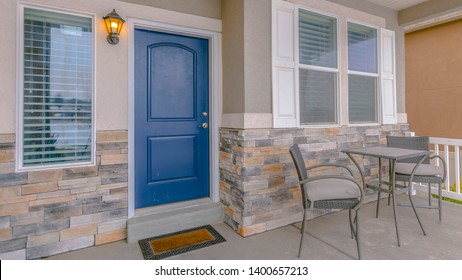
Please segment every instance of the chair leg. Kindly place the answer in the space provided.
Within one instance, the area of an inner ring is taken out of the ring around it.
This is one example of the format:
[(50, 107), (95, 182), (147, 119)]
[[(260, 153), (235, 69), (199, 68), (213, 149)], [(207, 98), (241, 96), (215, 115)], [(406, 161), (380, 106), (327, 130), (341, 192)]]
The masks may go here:
[(380, 184), (379, 186), (378, 195), (376, 209), (376, 218), (378, 218), (379, 212), (379, 208), (381, 196)]
[(359, 210), (360, 209), (356, 210), (355, 221), (355, 237), (357, 248), (358, 255), (358, 259), (361, 260), (360, 240), (359, 235)]
[(431, 206), (431, 196), (432, 198), (431, 189), (431, 183), (428, 183), (428, 196), (429, 206)]
[(412, 192), (409, 184), (408, 191), (408, 195), (411, 206), (414, 212), (418, 222), (420, 226), (424, 236), (426, 236), (426, 233), (422, 224), (419, 217), (413, 202), (412, 197)]
[(359, 220), (358, 216), (359, 212), (359, 210), (360, 209), (356, 210), (354, 221), (352, 218), (351, 211), (353, 209), (349, 209), (349, 215), (350, 229), (352, 238), (354, 238), (356, 242), (358, 254), (358, 259), (361, 259), (360, 249), (359, 240)]
[(306, 218), (306, 211), (304, 208), (303, 220), (302, 222), (301, 235), (299, 247), (298, 258), (300, 258), (303, 242), (303, 241), (305, 234)]
[(439, 223), (443, 222), (442, 221), (442, 187), (440, 182), (438, 185), (438, 203), (439, 219)]
[(348, 209), (349, 213), (349, 219), (350, 229), (351, 237), (353, 240), (354, 236), (354, 230), (355, 232), (353, 222), (352, 220), (351, 209)]

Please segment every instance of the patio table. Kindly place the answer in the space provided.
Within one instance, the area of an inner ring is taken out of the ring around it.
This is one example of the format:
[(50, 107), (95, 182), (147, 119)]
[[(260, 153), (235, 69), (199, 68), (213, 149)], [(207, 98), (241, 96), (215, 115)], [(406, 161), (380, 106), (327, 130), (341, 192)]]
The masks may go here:
[[(348, 149), (342, 150), (353, 162), (357, 166), (364, 183), (364, 174), (361, 167), (352, 155), (357, 155), (375, 157), (379, 159), (379, 177), (378, 184), (364, 184), (363, 188), (371, 188), (391, 194), (392, 200), (395, 226), (398, 246), (400, 246), (400, 242), (398, 224), (398, 214), (396, 210), (397, 205), (395, 199), (396, 190), (395, 173), (395, 163), (401, 160), (412, 158), (421, 157), (419, 161), (414, 168), (411, 174), (408, 186), (408, 188), (411, 186), (414, 174), (418, 167), (430, 153), (429, 151), (407, 149), (383, 146), (372, 146), (368, 147)], [(382, 159), (389, 159), (389, 181), (383, 181), (381, 173), (382, 165)], [(426, 234), (416, 210), (413, 203), (410, 190), (408, 189), (409, 197), (414, 212), (424, 235)], [(388, 186), (388, 188), (383, 188), (382, 185)], [(379, 203), (379, 196), (377, 203)]]

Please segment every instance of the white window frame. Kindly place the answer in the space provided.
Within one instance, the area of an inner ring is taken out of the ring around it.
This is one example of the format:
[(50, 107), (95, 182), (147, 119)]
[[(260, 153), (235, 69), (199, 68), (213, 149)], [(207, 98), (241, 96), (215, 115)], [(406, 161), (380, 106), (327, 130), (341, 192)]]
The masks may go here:
[[(96, 127), (95, 116), (96, 100), (95, 96), (96, 72), (96, 33), (95, 14), (87, 13), (41, 5), (18, 3), (17, 9), (18, 13), (17, 20), (17, 73), (17, 77), (16, 110), (17, 114), (16, 123), (16, 171), (31, 171), (48, 170), (68, 168), (88, 166), (96, 166)], [(92, 54), (92, 87), (91, 124), (91, 131), (92, 135), (91, 140), (91, 160), (86, 162), (70, 163), (47, 165), (43, 165), (27, 167), (23, 166), (23, 159), (24, 139), (23, 135), (24, 115), (24, 59), (24, 8), (40, 10), (89, 18), (92, 20), (92, 35), (93, 39)]]
[[(295, 25), (294, 23), (295, 31), (295, 88), (296, 94), (295, 94), (297, 110), (297, 123), (298, 127), (339, 127), (342, 122), (341, 120), (342, 116), (342, 112), (341, 108), (342, 100), (340, 92), (341, 86), (341, 60), (340, 27), (340, 18), (336, 15), (301, 5), (295, 5)], [(299, 14), (300, 10), (303, 10), (323, 16), (334, 18), (336, 21), (336, 36), (337, 58), (337, 69), (332, 68), (302, 64), (300, 62), (299, 28)], [(300, 92), (300, 69), (310, 70), (337, 74), (336, 85), (336, 103), (335, 110), (336, 114), (334, 123), (305, 124), (301, 124)]]
[[(346, 67), (347, 73), (346, 80), (347, 86), (346, 103), (346, 107), (348, 119), (347, 124), (349, 126), (357, 126), (380, 125), (381, 123), (381, 107), (381, 81), (380, 77), (381, 67), (381, 51), (380, 46), (381, 44), (380, 39), (381, 31), (379, 26), (373, 25), (359, 21), (347, 18), (345, 26), (346, 46)], [(349, 50), (348, 39), (348, 23), (351, 23), (364, 26), (376, 30), (377, 40), (376, 50), (377, 54), (377, 73), (373, 73), (357, 71), (349, 70), (349, 59), (348, 54)], [(375, 77), (377, 79), (376, 86), (376, 122), (351, 122), (349, 118), (349, 74), (361, 76)]]

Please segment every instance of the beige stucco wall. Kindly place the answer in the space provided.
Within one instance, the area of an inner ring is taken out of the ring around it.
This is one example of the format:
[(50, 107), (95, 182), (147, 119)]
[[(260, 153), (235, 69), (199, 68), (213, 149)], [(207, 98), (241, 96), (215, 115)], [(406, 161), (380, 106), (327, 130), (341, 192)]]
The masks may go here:
[(271, 113), (271, 1), (265, 0), (223, 0), (222, 4), (223, 12), (223, 74), (226, 78), (223, 82), (223, 111), (225, 114), (230, 113)]
[(244, 31), (245, 37), (244, 44), (245, 66), (245, 71), (247, 78), (245, 84), (245, 90), (246, 94), (245, 103), (245, 113), (271, 113), (272, 109), (271, 98), (271, 9), (271, 1), (265, 0), (244, 0), (244, 17), (245, 27)]
[(406, 34), (406, 107), (410, 129), (418, 135), (427, 135), (437, 137), (462, 138), (462, 131), (459, 126), (462, 119), (461, 101), (462, 97), (462, 19), (452, 22)]
[[(114, 8), (125, 19), (134, 18), (212, 31), (221, 32), (221, 20), (176, 12), (152, 7), (148, 7), (112, 0), (100, 0), (96, 1), (80, 0), (31, 0), (22, 2), (64, 9), (79, 12), (94, 14), (96, 27), (96, 83), (95, 87), (96, 103), (96, 130), (128, 130), (128, 37), (127, 24), (123, 28), (118, 45), (111, 45), (106, 42), (106, 32), (102, 18)], [(2, 35), (0, 46), (1, 61), (0, 66), (0, 99), (0, 133), (15, 133), (16, 106), (17, 86), (16, 79), (17, 17), (18, 13), (17, 0), (1, 0), (0, 5), (0, 16), (6, 24), (0, 25), (0, 31)]]
[(272, 98), (271, 93), (271, 0), (222, 0), (223, 35), (223, 113), (221, 126), (237, 128), (265, 128), (272, 127), (271, 102)]
[(222, 0), (223, 36), (223, 44), (222, 48), (223, 54), (223, 77), (227, 77), (223, 81), (223, 113), (243, 113), (245, 104), (245, 91), (244, 86), (245, 82), (244, 61), (244, 4), (243, 0)]

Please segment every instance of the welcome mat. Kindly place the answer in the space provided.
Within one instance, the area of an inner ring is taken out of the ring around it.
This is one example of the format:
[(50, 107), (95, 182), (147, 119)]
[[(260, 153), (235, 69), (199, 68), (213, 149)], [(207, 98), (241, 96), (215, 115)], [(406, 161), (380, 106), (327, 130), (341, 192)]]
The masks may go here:
[(211, 226), (207, 225), (160, 236), (143, 239), (138, 241), (145, 260), (152, 260), (161, 259), (172, 256), (195, 250), (227, 241)]

